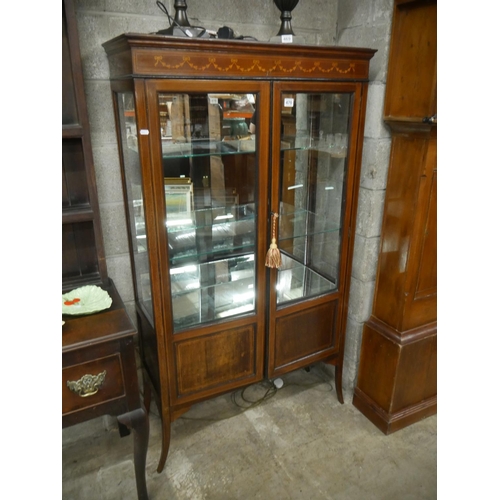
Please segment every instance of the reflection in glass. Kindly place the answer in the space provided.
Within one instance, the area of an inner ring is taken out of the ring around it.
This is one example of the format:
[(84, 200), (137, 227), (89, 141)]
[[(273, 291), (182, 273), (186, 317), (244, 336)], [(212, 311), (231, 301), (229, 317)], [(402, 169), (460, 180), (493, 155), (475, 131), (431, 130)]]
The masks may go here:
[(190, 264), (171, 268), (170, 272), (171, 278), (174, 325), (175, 330), (247, 312), (253, 311), (255, 306), (254, 274), (254, 262), (253, 255), (244, 256), (214, 261), (201, 264)]
[(278, 303), (314, 296), (338, 288), (340, 249), (345, 200), (344, 183), (346, 179), (351, 103), (351, 94), (314, 94), (298, 93), (282, 95), (282, 128), (280, 166), (280, 205), (279, 246), (283, 256), (283, 265), (278, 271), (277, 296)]
[(121, 139), (123, 149), (122, 153), (126, 184), (126, 202), (130, 220), (134, 224), (131, 228), (132, 246), (132, 252), (136, 277), (138, 301), (143, 307), (144, 312), (149, 315), (150, 322), (154, 325), (151, 294), (150, 271), (144, 212), (141, 168), (138, 148), (134, 98), (132, 92), (117, 93), (117, 101)]
[(165, 223), (168, 239), (174, 331), (255, 310), (255, 278), (254, 257), (256, 238), (256, 188), (255, 184), (256, 174), (255, 136), (249, 132), (249, 125), (255, 110), (256, 97), (252, 95), (216, 94), (177, 94), (159, 93), (158, 100), (166, 214)]

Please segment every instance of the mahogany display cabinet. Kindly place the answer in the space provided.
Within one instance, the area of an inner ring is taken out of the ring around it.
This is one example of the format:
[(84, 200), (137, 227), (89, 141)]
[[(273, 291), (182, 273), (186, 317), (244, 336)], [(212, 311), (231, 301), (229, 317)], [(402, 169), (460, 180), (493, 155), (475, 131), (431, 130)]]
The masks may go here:
[[(168, 452), (171, 422), (197, 402), (319, 362), (334, 364), (338, 400), (342, 403), (342, 374), (345, 331), (370, 61), (375, 51), (370, 49), (304, 46), (210, 39), (188, 39), (156, 35), (124, 34), (103, 44), (108, 57), (123, 178), (142, 358), (163, 422), (163, 442), (158, 471), (162, 471)], [(274, 237), (281, 256), (280, 267), (266, 267), (266, 256)]]

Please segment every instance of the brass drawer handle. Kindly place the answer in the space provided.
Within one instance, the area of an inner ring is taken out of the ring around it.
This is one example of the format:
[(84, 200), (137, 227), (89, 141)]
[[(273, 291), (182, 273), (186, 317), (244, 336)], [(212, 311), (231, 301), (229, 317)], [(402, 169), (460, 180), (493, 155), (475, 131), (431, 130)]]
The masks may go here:
[(67, 381), (67, 387), (73, 392), (81, 397), (87, 397), (96, 394), (103, 384), (106, 374), (106, 370), (96, 375), (85, 374), (80, 380), (76, 381)]

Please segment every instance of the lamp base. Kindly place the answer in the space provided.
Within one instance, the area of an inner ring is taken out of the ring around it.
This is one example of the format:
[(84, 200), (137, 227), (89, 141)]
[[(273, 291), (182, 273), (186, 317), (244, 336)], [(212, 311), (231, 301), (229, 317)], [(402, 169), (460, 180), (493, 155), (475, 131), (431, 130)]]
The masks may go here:
[(179, 27), (173, 25), (167, 29), (156, 32), (156, 34), (168, 36), (180, 37), (197, 38), (210, 38), (210, 34), (204, 28), (196, 27), (188, 26), (190, 27)]

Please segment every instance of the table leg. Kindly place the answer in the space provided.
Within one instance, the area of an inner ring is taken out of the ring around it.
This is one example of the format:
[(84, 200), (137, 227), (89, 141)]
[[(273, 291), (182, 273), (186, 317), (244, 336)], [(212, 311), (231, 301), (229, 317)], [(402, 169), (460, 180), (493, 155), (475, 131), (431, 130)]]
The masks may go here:
[(143, 399), (145, 408), (147, 413), (149, 414), (151, 401), (152, 391), (150, 383), (145, 379), (143, 384), (144, 388), (144, 395)]
[(133, 430), (134, 440), (134, 464), (136, 480), (137, 492), (139, 500), (148, 500), (148, 496), (146, 482), (146, 476), (145, 472), (147, 451), (149, 438), (149, 420), (146, 412), (143, 407), (137, 409), (117, 417), (118, 421)]

